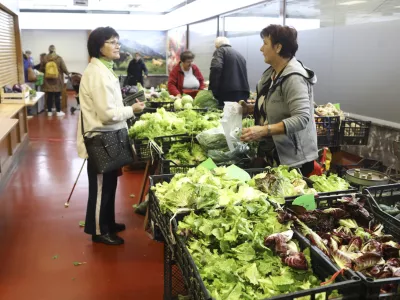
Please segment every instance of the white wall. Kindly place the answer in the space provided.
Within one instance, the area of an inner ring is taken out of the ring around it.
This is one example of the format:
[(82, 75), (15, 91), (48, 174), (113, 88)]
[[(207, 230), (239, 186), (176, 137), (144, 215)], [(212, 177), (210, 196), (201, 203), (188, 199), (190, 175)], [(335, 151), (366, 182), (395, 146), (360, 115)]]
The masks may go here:
[(397, 37), (400, 27), (400, 20), (393, 21), (327, 28), (299, 32), (298, 38), (299, 46), (299, 51), (296, 56), (316, 72), (318, 81), (315, 87), (315, 101), (322, 104), (327, 102), (340, 103), (343, 110), (355, 114), (393, 122), (400, 123), (400, 86), (399, 82), (400, 74), (400, 58), (399, 54), (400, 42)]
[(215, 50), (215, 46), (214, 42), (216, 37), (217, 31), (217, 19), (215, 18), (210, 20), (190, 25), (189, 26), (189, 45), (188, 49), (195, 54), (195, 58), (194, 62), (199, 68), (205, 80), (209, 80), (210, 67), (213, 54)]
[(12, 11), (17, 14), (19, 14), (19, 0), (2, 0), (1, 3), (2, 4), (6, 7)]
[(88, 63), (87, 39), (88, 35), (87, 30), (22, 30), (21, 33), (22, 46), (24, 51), (27, 49), (31, 50), (36, 64), (40, 61), (39, 57), (41, 53), (48, 53), (48, 47), (52, 44), (56, 46), (56, 52), (63, 57), (69, 72), (74, 72), (83, 73)]

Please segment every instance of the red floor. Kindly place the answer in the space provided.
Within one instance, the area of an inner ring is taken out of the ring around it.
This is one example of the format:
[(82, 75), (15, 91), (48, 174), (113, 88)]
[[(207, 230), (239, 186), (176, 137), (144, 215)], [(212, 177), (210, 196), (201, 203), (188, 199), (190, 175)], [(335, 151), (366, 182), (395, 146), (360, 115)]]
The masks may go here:
[[(77, 115), (71, 115), (69, 112), (62, 120), (55, 117), (49, 118), (43, 113), (29, 120), (30, 145), (7, 185), (0, 194), (0, 300), (121, 300), (125, 299), (144, 300), (158, 300), (163, 298), (163, 245), (151, 240), (143, 230), (143, 217), (134, 213), (132, 205), (138, 201), (134, 198), (130, 198), (130, 194), (138, 195), (142, 177), (141, 173), (136, 174), (126, 173), (119, 180), (116, 204), (117, 221), (127, 224), (127, 230), (120, 235), (125, 239), (125, 246), (108, 246), (100, 244), (92, 244), (89, 236), (83, 233), (83, 229), (79, 227), (79, 221), (84, 220), (87, 200), (87, 181), (86, 168), (82, 173), (68, 208), (63, 208), (83, 161), (76, 155), (76, 138)], [(83, 265), (74, 267), (73, 262), (87, 262)]]

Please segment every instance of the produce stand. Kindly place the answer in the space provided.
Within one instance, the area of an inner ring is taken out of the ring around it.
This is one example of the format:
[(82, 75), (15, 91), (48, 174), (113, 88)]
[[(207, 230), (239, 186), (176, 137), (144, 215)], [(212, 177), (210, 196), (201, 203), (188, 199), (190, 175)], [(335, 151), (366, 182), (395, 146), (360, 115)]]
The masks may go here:
[[(192, 258), (185, 243), (185, 238), (177, 233), (177, 225), (189, 212), (180, 213), (173, 217), (172, 213), (162, 214), (155, 191), (151, 190), (149, 201), (149, 217), (152, 221), (153, 229), (162, 234), (162, 239), (165, 243), (165, 288), (164, 299), (176, 299), (178, 295), (190, 295), (191, 299), (202, 299), (213, 300), (206, 288), (195, 263)], [(359, 276), (354, 272), (349, 270), (337, 278), (335, 283), (289, 294), (283, 294), (279, 296), (268, 298), (269, 299), (295, 299), (304, 296), (312, 296), (308, 299), (320, 299), (315, 297), (318, 293), (325, 292), (330, 293), (334, 290), (338, 290), (342, 297), (341, 299), (360, 299), (361, 291), (361, 282)], [(310, 247), (311, 252), (312, 266), (314, 274), (323, 281), (333, 276), (333, 274), (341, 270), (326, 257), (322, 253), (317, 247), (311, 246), (307, 239), (295, 231), (295, 237), (301, 248)], [(168, 175), (150, 176), (151, 187), (163, 181), (169, 182), (174, 175), (170, 174)], [(266, 169), (246, 170), (252, 176), (264, 171)], [(185, 283), (186, 290), (182, 289), (181, 275)], [(200, 214), (205, 210), (200, 210), (195, 213)], [(321, 196), (316, 199), (326, 199)], [(336, 195), (344, 193), (339, 191)], [(286, 202), (291, 202), (289, 198)]]
[[(348, 271), (343, 275), (338, 276), (335, 283), (310, 289), (287, 294), (283, 294), (278, 296), (267, 298), (264, 300), (292, 300), (300, 298), (298, 297), (310, 296), (310, 299), (317, 299), (315, 295), (322, 293), (326, 293), (327, 297), (321, 299), (328, 299), (328, 295), (337, 290), (343, 297), (338, 299), (359, 299), (360, 292), (360, 278), (355, 275), (353, 271)], [(212, 300), (212, 298), (204, 285), (198, 270), (187, 248), (183, 239), (175, 234), (177, 242), (174, 254), (181, 273), (182, 272), (184, 281), (192, 300)], [(308, 241), (302, 236), (295, 232), (295, 239), (299, 244), (300, 248), (303, 250), (308, 247), (310, 248), (311, 258), (311, 262), (314, 274), (322, 281), (336, 273), (339, 269), (327, 259), (322, 256), (320, 251), (314, 247), (310, 247)]]
[[(363, 286), (360, 291), (359, 299), (398, 299), (400, 294), (400, 277), (393, 277), (381, 279), (376, 279), (368, 277), (359, 271), (355, 271), (355, 274), (362, 279), (362, 284)], [(395, 241), (400, 242), (400, 229), (399, 225), (388, 221), (387, 216), (375, 207), (369, 205), (367, 200), (366, 205), (375, 219), (384, 226), (384, 234), (392, 235)], [(339, 199), (343, 197), (351, 197), (354, 195), (350, 194), (349, 195), (331, 196), (316, 198), (317, 209), (323, 210), (328, 208), (339, 207), (340, 205)], [(397, 290), (397, 292), (384, 294), (380, 293), (381, 289), (385, 288), (388, 285), (392, 285), (393, 290)], [(328, 256), (321, 251), (321, 255), (327, 260), (329, 260)], [(356, 196), (362, 198), (366, 196), (358, 193)], [(338, 270), (340, 269), (334, 262), (334, 264)]]

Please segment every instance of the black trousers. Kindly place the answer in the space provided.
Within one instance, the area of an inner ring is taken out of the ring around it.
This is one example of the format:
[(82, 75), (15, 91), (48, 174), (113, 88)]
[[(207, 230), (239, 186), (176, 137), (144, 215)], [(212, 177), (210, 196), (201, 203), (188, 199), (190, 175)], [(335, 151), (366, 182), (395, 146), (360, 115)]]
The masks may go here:
[(61, 96), (61, 92), (47, 92), (47, 108), (48, 112), (52, 112), (53, 103), (55, 102), (55, 104), (57, 112), (60, 112), (61, 110), (61, 102), (60, 98)]
[(246, 102), (249, 97), (249, 92), (245, 91), (238, 91), (236, 92), (232, 92), (224, 93), (220, 95), (217, 96), (218, 102), (219, 102), (219, 106), (224, 106), (224, 102), (237, 102), (244, 99)]
[(117, 180), (119, 172), (118, 170), (98, 175), (89, 158), (87, 164), (87, 170), (89, 182), (89, 193), (86, 216), (84, 232), (88, 234), (95, 235), (100, 235), (108, 233), (115, 223), (115, 199), (117, 184)]

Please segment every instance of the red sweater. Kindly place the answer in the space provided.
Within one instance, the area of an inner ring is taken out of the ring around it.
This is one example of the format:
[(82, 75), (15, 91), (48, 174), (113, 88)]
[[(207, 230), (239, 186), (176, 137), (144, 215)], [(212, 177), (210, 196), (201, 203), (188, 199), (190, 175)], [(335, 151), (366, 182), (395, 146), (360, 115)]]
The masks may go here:
[[(168, 90), (170, 94), (175, 96), (179, 94), (183, 95), (183, 92), (184, 72), (182, 70), (179, 62), (172, 70), (169, 75), (168, 84)], [(193, 75), (199, 80), (200, 85), (199, 89), (203, 89), (205, 88), (203, 75), (201, 73), (199, 69), (196, 65), (192, 64)]]

